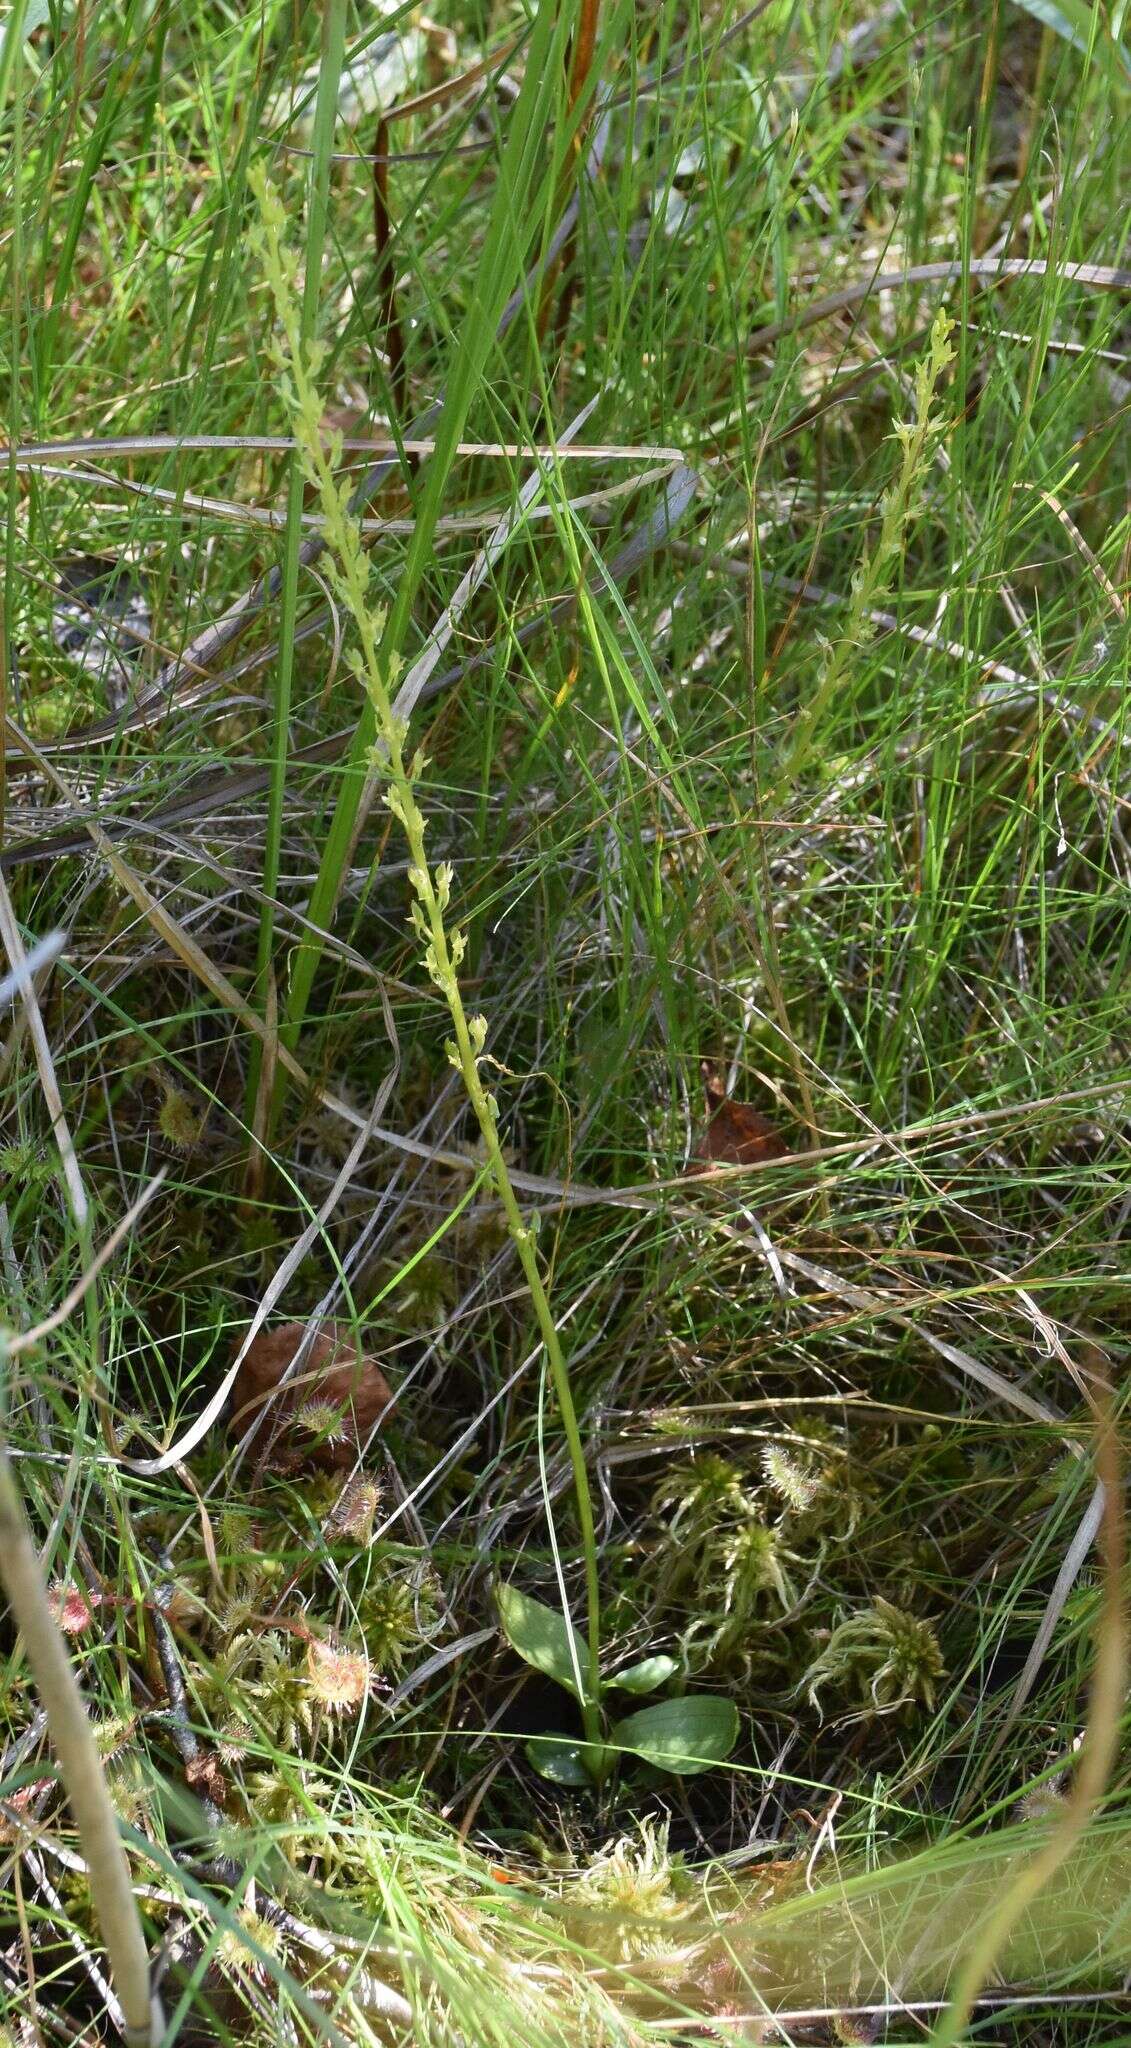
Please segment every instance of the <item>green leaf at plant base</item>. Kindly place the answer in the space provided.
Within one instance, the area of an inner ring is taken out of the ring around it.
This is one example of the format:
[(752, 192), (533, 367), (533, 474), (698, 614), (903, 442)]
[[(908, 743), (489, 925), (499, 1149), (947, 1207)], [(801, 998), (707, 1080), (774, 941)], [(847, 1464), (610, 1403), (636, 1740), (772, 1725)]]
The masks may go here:
[(523, 1659), (567, 1690), (584, 1705), (588, 1703), (585, 1681), (587, 1652), (577, 1632), (562, 1614), (513, 1586), (501, 1584), (495, 1590), (502, 1631), (512, 1647)]
[(524, 1745), (526, 1757), (533, 1769), (543, 1778), (555, 1784), (570, 1787), (592, 1787), (593, 1779), (583, 1760), (584, 1743), (564, 1739), (532, 1739)]
[(665, 1700), (627, 1716), (614, 1725), (609, 1736), (611, 1745), (637, 1754), (666, 1772), (690, 1776), (725, 1760), (735, 1745), (739, 1730), (738, 1714), (732, 1702), (717, 1697), (693, 1695)]
[(609, 1675), (605, 1682), (609, 1686), (637, 1695), (656, 1691), (680, 1669), (678, 1660), (667, 1654), (657, 1654), (641, 1660), (617, 1673)]

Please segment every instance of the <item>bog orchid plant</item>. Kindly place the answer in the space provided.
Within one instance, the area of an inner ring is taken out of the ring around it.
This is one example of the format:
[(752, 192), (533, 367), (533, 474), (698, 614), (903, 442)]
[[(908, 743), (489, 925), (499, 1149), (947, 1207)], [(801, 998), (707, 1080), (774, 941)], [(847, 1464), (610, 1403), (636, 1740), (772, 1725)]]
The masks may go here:
[[(370, 597), (370, 563), (347, 483), (339, 481), (342, 436), (324, 431), (325, 408), (318, 384), (326, 353), (318, 342), (303, 343), (297, 255), (287, 244), (285, 214), (280, 198), (262, 172), (254, 175), (262, 225), (257, 240), (278, 323), (274, 351), (301, 467), (320, 507), (327, 547), (323, 573), (357, 634), (350, 660), (373, 715), (377, 735), (368, 764), (382, 786), (383, 801), (404, 833), (409, 853), (410, 919), (421, 946), (424, 969), (446, 1004), (453, 1034), (445, 1049), (462, 1082), (479, 1128), (490, 1175), (531, 1296), (570, 1457), (586, 1583), (586, 1635), (583, 1643), (564, 1615), (510, 1588), (500, 1588), (499, 1609), (503, 1631), (521, 1656), (560, 1681), (580, 1705), (585, 1739), (576, 1748), (576, 1769), (587, 1780), (600, 1780), (623, 1748), (679, 1771), (704, 1767), (728, 1754), (738, 1734), (735, 1709), (721, 1700), (669, 1699), (609, 1728), (602, 1710), (599, 1591), (594, 1523), (585, 1459), (567, 1366), (546, 1290), (537, 1251), (538, 1216), (525, 1219), (510, 1178), (499, 1132), (499, 1104), (483, 1077), (490, 1060), (487, 1019), (466, 1011), (458, 978), (467, 936), (450, 918), (454, 868), (448, 860), (432, 864), (426, 846), (427, 821), (417, 795), (429, 763), (420, 747), (409, 752), (409, 729), (394, 709), (394, 689), (401, 664), (398, 650), (386, 645), (386, 614)], [(531, 1754), (560, 1779), (572, 1766), (562, 1760), (571, 1745), (551, 1743), (549, 1752)], [(647, 1660), (661, 1675), (673, 1675), (665, 1660)]]

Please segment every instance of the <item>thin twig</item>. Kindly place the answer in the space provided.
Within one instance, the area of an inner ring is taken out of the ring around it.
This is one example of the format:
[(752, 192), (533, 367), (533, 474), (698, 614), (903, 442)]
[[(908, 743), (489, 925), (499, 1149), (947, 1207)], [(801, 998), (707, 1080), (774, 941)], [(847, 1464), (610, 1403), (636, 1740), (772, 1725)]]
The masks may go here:
[(798, 333), (877, 294), (933, 282), (955, 283), (967, 277), (994, 284), (1031, 276), (1040, 277), (1050, 274), (1100, 290), (1131, 291), (1131, 270), (1081, 263), (1012, 258), (976, 258), (969, 260), (922, 264), (900, 272), (880, 273), (852, 283), (785, 318), (755, 330), (744, 345), (747, 355), (763, 351), (784, 337)]
[(53, 963), (64, 950), (67, 940), (67, 933), (56, 930), (34, 944), (30, 952), (0, 980), (0, 1010), (6, 1008), (16, 996), (31, 988), (41, 970)]
[[(122, 2010), (127, 2048), (155, 2048), (165, 2031), (159, 2005), (151, 1997), (148, 1953), (132, 1889), (131, 1877), (102, 1765), (63, 1638), (51, 1614), (46, 1586), (11, 1467), (6, 1442), (0, 1442), (0, 1574), (48, 1722), (49, 1730), (90, 1873), (92, 1895)], [(0, 1372), (6, 1373), (6, 1347), (0, 1346)]]

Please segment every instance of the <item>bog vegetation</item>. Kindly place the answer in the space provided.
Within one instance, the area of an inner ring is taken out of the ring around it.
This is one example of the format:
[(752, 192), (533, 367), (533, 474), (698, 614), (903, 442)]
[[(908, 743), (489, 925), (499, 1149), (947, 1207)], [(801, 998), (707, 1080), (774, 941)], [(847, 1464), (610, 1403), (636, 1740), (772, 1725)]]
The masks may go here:
[(0, 1632), (0, 1994), (10, 2041), (647, 2043), (786, 2038), (1116, 2042), (1130, 1957), (1120, 1527), (1128, 1146), (1128, 85), (1122, 11), (1075, 0), (981, 7), (600, 0), (234, 8), (209, 0), (9, 0), (0, 55), (7, 515), (0, 681), (0, 1323), (6, 1334), (1, 1566), (18, 1567), (18, 1497), (87, 1711), (161, 2011), (137, 2030), (96, 1858), (64, 1795), (35, 1632), (16, 1591)]

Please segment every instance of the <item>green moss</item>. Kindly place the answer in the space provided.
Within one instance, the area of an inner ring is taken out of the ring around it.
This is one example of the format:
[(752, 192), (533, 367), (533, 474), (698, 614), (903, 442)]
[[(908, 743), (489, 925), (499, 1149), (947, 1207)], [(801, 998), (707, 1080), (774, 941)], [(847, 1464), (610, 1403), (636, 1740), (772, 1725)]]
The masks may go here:
[(875, 1714), (922, 1705), (933, 1709), (938, 1682), (945, 1671), (941, 1649), (932, 1623), (878, 1596), (869, 1607), (850, 1615), (833, 1630), (822, 1650), (806, 1671), (801, 1685), (812, 1704), (824, 1711), (824, 1692)]
[(28, 724), (32, 737), (46, 741), (63, 739), (75, 728), (90, 722), (98, 716), (100, 707), (90, 691), (77, 681), (60, 680), (32, 699), (28, 709)]

